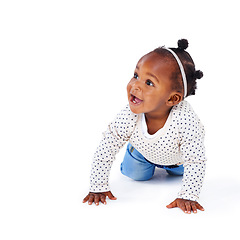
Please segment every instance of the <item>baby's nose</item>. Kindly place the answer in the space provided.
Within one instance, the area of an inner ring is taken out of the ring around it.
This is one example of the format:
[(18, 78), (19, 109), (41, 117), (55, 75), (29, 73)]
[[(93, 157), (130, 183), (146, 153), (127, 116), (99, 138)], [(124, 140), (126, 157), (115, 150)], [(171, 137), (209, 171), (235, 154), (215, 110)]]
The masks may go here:
[(137, 90), (137, 91), (141, 90), (140, 82), (138, 81), (136, 81), (133, 85), (133, 90)]

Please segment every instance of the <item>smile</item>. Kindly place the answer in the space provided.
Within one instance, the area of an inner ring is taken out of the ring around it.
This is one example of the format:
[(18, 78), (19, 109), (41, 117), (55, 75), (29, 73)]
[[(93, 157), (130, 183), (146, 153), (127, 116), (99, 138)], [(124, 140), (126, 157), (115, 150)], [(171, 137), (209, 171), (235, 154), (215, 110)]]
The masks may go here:
[(144, 101), (131, 94), (130, 99), (130, 103), (132, 103), (134, 105), (138, 105), (142, 103)]

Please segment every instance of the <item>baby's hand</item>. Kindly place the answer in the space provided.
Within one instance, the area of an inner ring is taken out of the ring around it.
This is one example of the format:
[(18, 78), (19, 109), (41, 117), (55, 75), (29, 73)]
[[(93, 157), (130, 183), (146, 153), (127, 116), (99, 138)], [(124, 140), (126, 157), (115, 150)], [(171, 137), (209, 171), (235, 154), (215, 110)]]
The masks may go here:
[(107, 204), (106, 200), (106, 196), (107, 197), (112, 200), (116, 200), (117, 198), (113, 196), (114, 195), (110, 192), (112, 191), (108, 191), (106, 192), (100, 192), (96, 193), (90, 192), (89, 193), (83, 200), (83, 204), (84, 203), (88, 201), (88, 204), (91, 205), (92, 205), (93, 201), (97, 206), (99, 205), (99, 201), (103, 203), (103, 204)]
[(194, 212), (192, 213), (197, 213), (197, 209), (202, 210), (200, 211), (204, 211), (204, 209), (198, 202), (184, 199), (177, 198), (177, 199), (173, 201), (173, 202), (166, 206), (168, 208), (173, 208), (178, 207), (184, 211), (184, 212), (190, 214), (192, 210)]

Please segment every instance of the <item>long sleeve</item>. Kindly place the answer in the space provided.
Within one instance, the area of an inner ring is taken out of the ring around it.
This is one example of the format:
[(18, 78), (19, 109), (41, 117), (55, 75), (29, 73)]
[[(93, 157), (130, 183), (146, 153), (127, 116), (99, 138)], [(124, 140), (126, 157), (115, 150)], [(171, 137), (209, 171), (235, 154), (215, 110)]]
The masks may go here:
[(184, 163), (184, 169), (183, 182), (181, 190), (178, 195), (179, 198), (187, 199), (189, 200), (196, 201), (198, 198), (202, 187), (205, 174), (206, 162), (205, 150), (204, 143), (204, 139), (205, 133), (204, 128), (197, 116), (193, 111), (187, 111), (181, 115), (179, 123), (180, 127), (180, 134), (181, 138), (180, 145), (180, 153)]
[(129, 139), (136, 125), (138, 115), (131, 112), (129, 106), (126, 106), (117, 116), (114, 121), (109, 124), (107, 130), (103, 133), (103, 137), (94, 155), (91, 172), (90, 181), (90, 192), (104, 192), (110, 190), (109, 185), (109, 177), (112, 164), (115, 159), (115, 156), (124, 145)]

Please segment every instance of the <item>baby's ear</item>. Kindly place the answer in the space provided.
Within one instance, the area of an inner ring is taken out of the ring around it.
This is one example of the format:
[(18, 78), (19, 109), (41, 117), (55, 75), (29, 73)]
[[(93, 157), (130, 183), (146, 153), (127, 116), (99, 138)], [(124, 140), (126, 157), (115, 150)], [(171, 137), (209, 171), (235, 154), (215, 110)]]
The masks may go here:
[(173, 93), (169, 98), (167, 104), (169, 105), (167, 106), (172, 106), (176, 105), (181, 102), (183, 98), (182, 94), (178, 93)]

